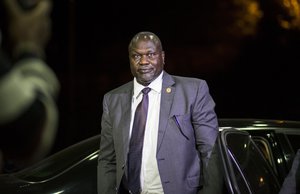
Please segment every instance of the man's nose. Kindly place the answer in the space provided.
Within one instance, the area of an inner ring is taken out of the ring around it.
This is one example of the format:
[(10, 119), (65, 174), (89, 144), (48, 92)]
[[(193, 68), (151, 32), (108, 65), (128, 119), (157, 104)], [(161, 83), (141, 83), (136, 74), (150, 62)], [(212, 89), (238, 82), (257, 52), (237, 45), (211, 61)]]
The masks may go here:
[(141, 55), (140, 64), (148, 64), (149, 62), (148, 63), (148, 59), (147, 55)]

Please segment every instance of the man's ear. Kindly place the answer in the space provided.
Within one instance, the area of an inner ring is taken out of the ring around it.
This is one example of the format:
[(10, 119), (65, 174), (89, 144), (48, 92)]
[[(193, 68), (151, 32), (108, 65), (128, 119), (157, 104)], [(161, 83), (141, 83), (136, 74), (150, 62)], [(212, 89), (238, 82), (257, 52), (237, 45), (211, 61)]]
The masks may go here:
[(161, 51), (162, 58), (163, 60), (163, 64), (165, 64), (165, 52), (163, 51)]

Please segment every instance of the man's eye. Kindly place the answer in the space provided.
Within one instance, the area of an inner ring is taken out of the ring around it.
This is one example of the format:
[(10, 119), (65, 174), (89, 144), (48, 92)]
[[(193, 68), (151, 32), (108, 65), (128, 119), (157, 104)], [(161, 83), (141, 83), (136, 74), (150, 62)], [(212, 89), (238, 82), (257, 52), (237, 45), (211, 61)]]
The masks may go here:
[(135, 59), (140, 59), (141, 57), (141, 56), (137, 54), (134, 54), (131, 56)]
[(149, 58), (153, 58), (155, 54), (156, 53), (148, 53), (147, 56)]

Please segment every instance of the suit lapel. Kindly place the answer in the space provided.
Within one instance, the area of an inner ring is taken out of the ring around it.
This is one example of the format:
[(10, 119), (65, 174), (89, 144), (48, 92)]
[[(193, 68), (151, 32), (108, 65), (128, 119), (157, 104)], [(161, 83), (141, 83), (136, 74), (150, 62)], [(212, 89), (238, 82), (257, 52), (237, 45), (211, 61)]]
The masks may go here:
[(121, 145), (122, 147), (123, 145), (124, 156), (124, 160), (126, 160), (129, 146), (129, 133), (130, 129), (131, 113), (131, 104), (133, 88), (133, 84), (130, 84), (127, 91), (121, 95), (120, 96), (121, 99), (122, 113), (120, 113), (122, 116), (121, 122), (120, 122), (122, 126), (122, 137), (123, 141)]
[(175, 83), (173, 79), (170, 75), (165, 72), (164, 71), (163, 77), (163, 81), (161, 95), (160, 113), (159, 124), (158, 135), (157, 148), (157, 152), (158, 152), (164, 136), (170, 116), (170, 112), (175, 92), (175, 87), (173, 86)]

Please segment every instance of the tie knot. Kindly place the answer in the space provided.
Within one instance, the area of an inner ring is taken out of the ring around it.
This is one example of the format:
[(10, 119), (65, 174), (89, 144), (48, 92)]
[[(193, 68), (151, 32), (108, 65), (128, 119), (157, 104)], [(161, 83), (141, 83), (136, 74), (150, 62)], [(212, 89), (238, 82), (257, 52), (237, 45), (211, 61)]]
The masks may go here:
[(142, 92), (144, 94), (148, 94), (150, 92), (151, 88), (147, 87), (143, 89)]

